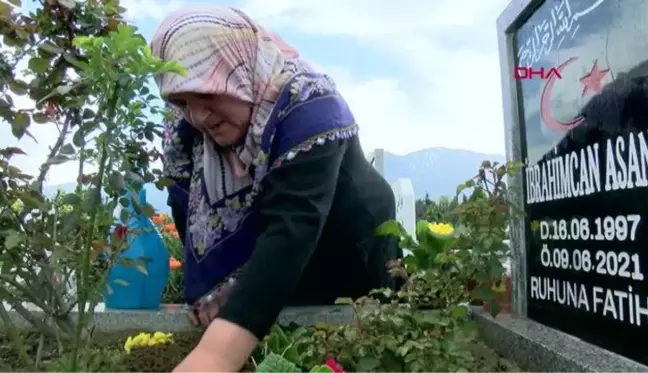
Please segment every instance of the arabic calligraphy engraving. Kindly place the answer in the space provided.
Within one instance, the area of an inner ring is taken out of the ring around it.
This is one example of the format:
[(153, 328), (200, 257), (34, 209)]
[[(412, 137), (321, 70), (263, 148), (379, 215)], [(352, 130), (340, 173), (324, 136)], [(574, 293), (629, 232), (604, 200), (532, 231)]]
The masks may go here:
[(518, 66), (531, 67), (554, 49), (558, 49), (566, 38), (573, 39), (580, 27), (578, 20), (591, 12), (601, 5), (605, 0), (595, 0), (589, 7), (574, 13), (569, 0), (560, 0), (557, 4), (550, 7), (550, 17), (541, 21), (533, 27), (532, 36), (523, 43), (518, 52), (517, 56), (519, 60)]

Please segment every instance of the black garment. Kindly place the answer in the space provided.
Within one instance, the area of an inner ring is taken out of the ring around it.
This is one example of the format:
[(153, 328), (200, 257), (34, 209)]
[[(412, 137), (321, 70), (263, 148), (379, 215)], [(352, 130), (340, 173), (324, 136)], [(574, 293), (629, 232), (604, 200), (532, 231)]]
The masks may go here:
[(263, 182), (260, 219), (262, 233), (257, 240), (255, 249), (218, 316), (246, 328), (260, 339), (264, 337), (285, 305), (331, 305), (339, 297), (361, 297), (376, 288), (397, 286), (395, 281), (389, 276), (385, 265), (388, 260), (403, 257), (396, 237), (375, 236), (375, 229), (382, 223), (395, 217), (395, 199), (389, 183), (366, 161), (357, 136), (350, 139), (331, 141), (301, 153), (268, 174)]

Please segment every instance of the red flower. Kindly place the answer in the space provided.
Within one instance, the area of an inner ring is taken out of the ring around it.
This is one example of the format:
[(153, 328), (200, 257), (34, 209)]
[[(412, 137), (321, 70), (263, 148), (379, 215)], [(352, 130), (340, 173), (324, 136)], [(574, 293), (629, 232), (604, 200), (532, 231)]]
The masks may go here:
[(128, 232), (128, 228), (125, 226), (121, 225), (117, 225), (116, 229), (115, 227), (115, 232), (116, 236), (119, 240), (123, 240), (126, 236)]
[(45, 110), (46, 112), (49, 116), (53, 116), (57, 114), (57, 108), (55, 104), (51, 101), (47, 102)]
[(345, 372), (342, 368), (337, 362), (337, 361), (331, 358), (330, 358), (326, 360), (326, 364), (325, 365), (329, 367), (333, 372)]

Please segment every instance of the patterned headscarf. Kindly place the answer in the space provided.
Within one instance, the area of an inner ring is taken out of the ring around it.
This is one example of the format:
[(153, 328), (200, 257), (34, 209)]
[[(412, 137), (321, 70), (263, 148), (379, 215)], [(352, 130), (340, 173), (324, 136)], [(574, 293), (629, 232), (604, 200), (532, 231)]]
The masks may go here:
[[(162, 98), (166, 100), (171, 93), (227, 94), (253, 105), (251, 122), (244, 144), (233, 151), (246, 169), (253, 165), (258, 154), (263, 132), (281, 89), (287, 80), (297, 73), (313, 71), (309, 64), (299, 59), (299, 54), (277, 35), (263, 28), (240, 11), (230, 8), (214, 6), (187, 7), (170, 15), (161, 24), (154, 36), (151, 45), (153, 55), (165, 60), (176, 60), (183, 64), (186, 70), (186, 76), (168, 73), (156, 77)], [(237, 190), (221, 191), (215, 184), (217, 178), (226, 173), (237, 173), (229, 155), (230, 167), (223, 167), (216, 161), (218, 152), (225, 153), (229, 150), (217, 149), (209, 137), (205, 136), (203, 157), (205, 177), (211, 201), (222, 198), (224, 193), (231, 193)], [(234, 187), (240, 190), (251, 182), (239, 179)]]

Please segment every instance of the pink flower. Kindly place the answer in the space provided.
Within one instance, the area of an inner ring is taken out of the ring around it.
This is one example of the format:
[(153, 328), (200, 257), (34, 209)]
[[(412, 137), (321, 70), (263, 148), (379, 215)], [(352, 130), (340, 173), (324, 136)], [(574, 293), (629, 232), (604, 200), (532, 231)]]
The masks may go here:
[(326, 360), (326, 364), (325, 365), (329, 367), (333, 372), (345, 372), (335, 359), (330, 358)]

